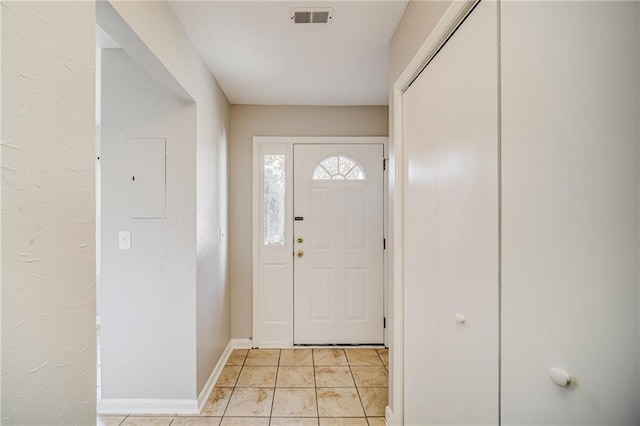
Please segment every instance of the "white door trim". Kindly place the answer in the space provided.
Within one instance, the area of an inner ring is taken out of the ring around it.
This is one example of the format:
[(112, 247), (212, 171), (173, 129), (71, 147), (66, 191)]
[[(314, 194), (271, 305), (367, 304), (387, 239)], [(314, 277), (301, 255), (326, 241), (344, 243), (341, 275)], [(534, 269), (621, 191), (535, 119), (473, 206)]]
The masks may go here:
[(405, 91), (435, 56), (480, 0), (462, 0), (452, 2), (423, 44), (393, 86), (392, 100), (394, 108), (393, 157), (390, 173), (390, 186), (394, 188), (393, 215), (393, 274), (390, 287), (392, 303), (387, 313), (390, 323), (389, 339), (387, 343), (390, 348), (390, 387), (392, 391), (390, 397), (390, 404), (386, 412), (387, 421), (391, 424), (403, 425), (404, 421), (404, 260), (403, 252), (404, 246), (404, 209), (403, 166), (404, 162), (403, 127), (403, 96)]
[[(261, 255), (263, 220), (261, 204), (262, 196), (262, 182), (263, 176), (261, 172), (260, 153), (263, 147), (280, 145), (283, 153), (290, 155), (287, 160), (286, 197), (286, 202), (291, 207), (293, 198), (292, 174), (293, 166), (291, 160), (291, 155), (294, 144), (383, 144), (386, 158), (389, 137), (272, 137), (254, 136), (253, 140), (252, 199), (252, 238), (253, 266), (252, 291), (253, 295), (252, 346), (266, 348), (284, 348), (293, 347), (293, 298), (287, 313), (287, 318), (292, 333), (284, 340), (281, 335), (274, 338), (263, 327), (263, 314), (260, 302), (263, 284)], [(389, 311), (388, 300), (388, 286), (385, 272), (383, 280), (385, 300), (385, 317)], [(293, 229), (293, 217), (291, 213), (285, 216), (285, 229)], [(384, 196), (383, 201), (385, 208), (385, 222), (386, 220), (387, 191), (383, 190)], [(387, 251), (384, 251), (384, 261), (387, 265)], [(388, 344), (387, 335), (385, 331), (385, 344)], [(290, 274), (293, 280), (293, 268)], [(384, 236), (387, 234), (385, 225)]]

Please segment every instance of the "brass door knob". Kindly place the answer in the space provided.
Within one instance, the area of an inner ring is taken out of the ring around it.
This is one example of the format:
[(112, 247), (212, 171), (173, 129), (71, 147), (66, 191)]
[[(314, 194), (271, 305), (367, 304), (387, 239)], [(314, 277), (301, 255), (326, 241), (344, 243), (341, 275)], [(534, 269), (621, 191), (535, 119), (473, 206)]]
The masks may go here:
[(304, 255), (304, 251), (302, 250), (297, 250), (297, 254), (296, 252), (297, 257), (303, 257)]

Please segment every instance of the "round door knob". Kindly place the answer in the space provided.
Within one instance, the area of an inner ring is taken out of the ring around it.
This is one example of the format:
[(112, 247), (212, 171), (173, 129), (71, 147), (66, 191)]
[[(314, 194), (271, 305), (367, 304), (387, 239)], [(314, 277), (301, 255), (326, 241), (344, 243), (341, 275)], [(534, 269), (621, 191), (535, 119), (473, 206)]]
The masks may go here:
[(304, 255), (304, 251), (302, 250), (298, 250), (296, 254), (298, 258), (299, 257), (303, 257)]
[(562, 387), (566, 387), (570, 385), (573, 380), (568, 372), (555, 367), (550, 369), (550, 375), (551, 379), (557, 386)]
[(460, 325), (465, 324), (466, 320), (465, 316), (461, 314), (457, 313), (455, 315), (455, 319), (456, 323)]

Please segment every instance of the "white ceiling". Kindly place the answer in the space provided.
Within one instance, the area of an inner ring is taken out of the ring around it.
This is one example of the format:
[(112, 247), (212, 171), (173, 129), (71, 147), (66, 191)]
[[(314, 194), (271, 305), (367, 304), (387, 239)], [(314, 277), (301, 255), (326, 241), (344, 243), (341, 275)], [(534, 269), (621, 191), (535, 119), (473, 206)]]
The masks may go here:
[[(327, 2), (217, 1), (203, 2), (174, 0), (170, 4), (232, 104), (307, 105), (388, 105), (388, 44), (406, 7), (407, 1), (344, 1)], [(290, 7), (333, 7), (333, 23), (326, 25), (307, 25), (290, 23), (289, 14)]]

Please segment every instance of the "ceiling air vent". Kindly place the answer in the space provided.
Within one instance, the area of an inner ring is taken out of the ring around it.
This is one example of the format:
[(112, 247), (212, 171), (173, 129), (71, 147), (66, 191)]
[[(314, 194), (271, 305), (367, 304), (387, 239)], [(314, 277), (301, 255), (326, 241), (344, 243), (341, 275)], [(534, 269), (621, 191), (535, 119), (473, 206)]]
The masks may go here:
[(327, 24), (332, 22), (332, 8), (292, 8), (290, 11), (290, 19), (292, 23), (299, 24)]

